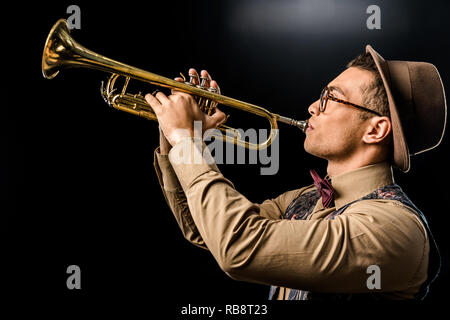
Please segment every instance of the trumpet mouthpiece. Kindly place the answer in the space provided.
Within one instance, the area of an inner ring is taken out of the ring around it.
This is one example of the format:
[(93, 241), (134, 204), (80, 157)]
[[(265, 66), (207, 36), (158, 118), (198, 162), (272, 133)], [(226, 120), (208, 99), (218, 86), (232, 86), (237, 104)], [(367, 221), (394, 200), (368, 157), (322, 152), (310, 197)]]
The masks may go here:
[(308, 126), (308, 121), (306, 120), (297, 120), (282, 116), (278, 116), (278, 121), (284, 123), (294, 126), (298, 127), (300, 129), (305, 133)]
[(306, 130), (308, 127), (308, 121), (306, 120), (302, 121), (296, 121), (295, 126), (296, 126), (302, 130), (304, 132), (306, 132)]

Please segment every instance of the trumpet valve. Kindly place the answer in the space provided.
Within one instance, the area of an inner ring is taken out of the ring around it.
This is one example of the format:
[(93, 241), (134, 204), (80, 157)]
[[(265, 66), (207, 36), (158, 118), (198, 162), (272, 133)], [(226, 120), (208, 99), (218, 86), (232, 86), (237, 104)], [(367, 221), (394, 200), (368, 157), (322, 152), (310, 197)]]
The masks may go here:
[(203, 89), (209, 88), (209, 78), (207, 77), (202, 77), (204, 76), (200, 77), (201, 81), (200, 85), (199, 87)]
[(198, 82), (198, 76), (196, 74), (190, 73), (189, 76), (190, 77), (189, 82), (186, 82), (186, 84), (193, 86), (195, 86), (194, 79), (197, 79)]

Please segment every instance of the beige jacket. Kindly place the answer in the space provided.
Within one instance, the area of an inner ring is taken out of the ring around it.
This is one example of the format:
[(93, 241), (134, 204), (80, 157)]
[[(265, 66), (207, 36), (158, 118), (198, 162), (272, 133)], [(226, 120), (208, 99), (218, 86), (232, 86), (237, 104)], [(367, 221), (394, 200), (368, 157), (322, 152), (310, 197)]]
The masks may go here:
[[(414, 211), (395, 200), (365, 200), (353, 204), (333, 220), (323, 219), (331, 212), (374, 191), (379, 187), (393, 183), (392, 169), (388, 163), (375, 164), (332, 177), (332, 184), (335, 190), (335, 207), (325, 209), (320, 198), (308, 220), (283, 220), (283, 215), (288, 205), (299, 195), (316, 187), (311, 185), (287, 192), (274, 199), (267, 200), (260, 204), (251, 202), (234, 188), (233, 184), (222, 175), (214, 162), (206, 163), (211, 157), (204, 143), (192, 138), (179, 143), (166, 155), (159, 155), (159, 149), (155, 150), (154, 165), (166, 200), (176, 219), (185, 238), (194, 244), (210, 251), (223, 271), (234, 279), (283, 287), (277, 299), (286, 299), (291, 288), (320, 292), (357, 293), (374, 291), (367, 288), (367, 268), (372, 264), (381, 268), (381, 289), (375, 289), (388, 298), (412, 298), (427, 277), (429, 242), (426, 230)], [(183, 163), (179, 157), (181, 147), (191, 151), (189, 155), (190, 163)], [(202, 159), (201, 163), (192, 164), (194, 159)]]

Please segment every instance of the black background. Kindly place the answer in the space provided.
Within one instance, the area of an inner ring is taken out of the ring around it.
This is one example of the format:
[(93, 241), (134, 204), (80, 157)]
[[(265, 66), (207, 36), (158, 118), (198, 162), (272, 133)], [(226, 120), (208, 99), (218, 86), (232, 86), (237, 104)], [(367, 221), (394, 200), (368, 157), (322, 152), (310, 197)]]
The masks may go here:
[[(321, 88), (344, 70), (346, 63), (370, 44), (387, 59), (427, 61), (437, 65), (447, 92), (450, 79), (448, 5), (445, 1), (246, 1), (93, 2), (84, 1), (63, 1), (30, 5), (14, 4), (6, 15), (11, 18), (4, 28), (4, 76), (8, 79), (7, 96), (6, 150), (7, 167), (2, 167), (2, 181), (7, 190), (3, 208), (7, 274), (5, 279), (12, 284), (11, 291), (20, 296), (56, 298), (69, 302), (150, 298), (154, 307), (164, 301), (172, 311), (187, 303), (267, 302), (267, 286), (234, 281), (225, 275), (208, 252), (192, 245), (184, 239), (162, 195), (153, 166), (153, 152), (158, 143), (158, 124), (109, 108), (99, 95), (100, 80), (106, 80), (106, 74), (98, 71), (79, 69), (64, 70), (53, 81), (43, 79), (40, 68), (43, 44), (51, 27), (60, 18), (67, 18), (66, 8), (73, 3), (81, 7), (81, 29), (72, 31), (73, 37), (82, 45), (105, 56), (171, 78), (191, 67), (208, 70), (219, 83), (225, 95), (262, 106), (274, 112), (299, 119), (307, 119), (307, 107), (318, 98)], [(395, 179), (428, 217), (444, 258), (442, 272), (427, 298), (429, 304), (446, 301), (448, 280), (448, 184), (440, 183), (449, 179), (449, 141), (447, 132), (439, 148), (413, 158), (411, 171), (407, 175), (395, 170)], [(221, 165), (220, 169), (249, 200), (259, 202), (311, 182), (308, 170), (314, 168), (324, 175), (327, 163), (307, 154), (303, 149), (303, 134), (296, 129), (280, 124), (280, 169), (275, 176), (262, 176), (258, 165)], [(66, 268), (72, 264), (80, 265), (82, 273), (82, 290), (66, 289)], [(366, 8), (375, 3), (381, 8), (381, 30), (368, 30)]]

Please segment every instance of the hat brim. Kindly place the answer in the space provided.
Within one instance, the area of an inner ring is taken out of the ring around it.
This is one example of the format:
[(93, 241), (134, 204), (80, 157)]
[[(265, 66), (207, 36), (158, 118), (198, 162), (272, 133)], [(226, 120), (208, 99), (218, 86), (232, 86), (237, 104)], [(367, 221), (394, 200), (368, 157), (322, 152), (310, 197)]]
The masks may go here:
[(382, 79), (387, 96), (389, 107), (393, 138), (393, 164), (401, 170), (405, 172), (408, 172), (410, 168), (410, 155), (400, 119), (398, 110), (390, 87), (391, 83), (388, 64), (381, 55), (379, 55), (370, 45), (366, 45), (366, 53), (370, 53), (376, 65)]

